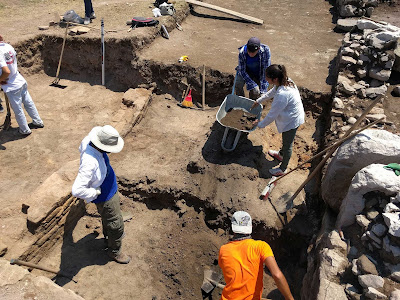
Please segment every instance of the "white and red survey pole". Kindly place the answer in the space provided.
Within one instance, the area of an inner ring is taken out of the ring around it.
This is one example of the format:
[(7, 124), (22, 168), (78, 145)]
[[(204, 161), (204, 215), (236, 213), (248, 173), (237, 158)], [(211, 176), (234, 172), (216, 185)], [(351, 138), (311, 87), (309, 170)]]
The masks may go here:
[(101, 54), (102, 72), (102, 85), (105, 86), (105, 52), (104, 35), (104, 20), (102, 17), (101, 22), (101, 50), (102, 54)]

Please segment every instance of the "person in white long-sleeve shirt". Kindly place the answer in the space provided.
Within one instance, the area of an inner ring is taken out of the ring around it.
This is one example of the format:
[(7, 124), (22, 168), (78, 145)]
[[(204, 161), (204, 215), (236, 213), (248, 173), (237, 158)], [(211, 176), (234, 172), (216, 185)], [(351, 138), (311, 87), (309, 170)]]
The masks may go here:
[(121, 252), (122, 244), (122, 239), (124, 235), (124, 227), (123, 220), (120, 208), (120, 202), (118, 194), (118, 187), (114, 171), (110, 164), (107, 153), (117, 153), (121, 151), (125, 143), (116, 129), (109, 125), (106, 125), (102, 127), (98, 126), (93, 128), (89, 134), (83, 140), (79, 149), (81, 154), (80, 159), (80, 166), (78, 174), (72, 187), (72, 196), (83, 199), (88, 203), (92, 202), (96, 204), (98, 211), (101, 216), (108, 256), (120, 263), (128, 264), (131, 259), (129, 256)]
[(291, 157), (293, 144), (297, 129), (300, 125), (304, 123), (305, 114), (300, 94), (295, 84), (287, 75), (285, 66), (281, 65), (273, 64), (266, 69), (266, 78), (269, 84), (273, 84), (274, 87), (258, 98), (251, 108), (253, 108), (267, 100), (273, 98), (271, 108), (266, 117), (260, 121), (256, 120), (253, 124), (259, 128), (263, 128), (275, 121), (279, 133), (282, 133), (282, 146), (280, 150), (269, 150), (268, 154), (274, 158), (281, 162), (280, 166), (269, 170), (273, 176), (280, 176), (284, 174), (286, 170)]

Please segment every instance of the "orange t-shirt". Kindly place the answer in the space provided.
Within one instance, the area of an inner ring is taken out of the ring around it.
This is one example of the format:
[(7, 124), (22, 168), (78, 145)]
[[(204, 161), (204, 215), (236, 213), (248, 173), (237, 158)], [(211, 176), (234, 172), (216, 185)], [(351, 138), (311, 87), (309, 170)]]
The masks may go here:
[(226, 286), (223, 290), (221, 300), (248, 300), (253, 299), (257, 300), (261, 299), (263, 288), (263, 267), (265, 259), (270, 256), (274, 256), (270, 247), (266, 242), (248, 239), (238, 241), (232, 241), (220, 248), (219, 255), (219, 265), (222, 270), (226, 284)]

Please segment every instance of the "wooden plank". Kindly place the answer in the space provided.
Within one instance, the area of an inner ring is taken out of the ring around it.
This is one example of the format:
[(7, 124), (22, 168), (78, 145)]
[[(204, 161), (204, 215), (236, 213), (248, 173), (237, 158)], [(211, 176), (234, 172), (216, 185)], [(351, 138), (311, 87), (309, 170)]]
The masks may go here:
[(249, 16), (227, 9), (221, 7), (206, 3), (195, 0), (185, 0), (187, 3), (197, 5), (214, 10), (225, 13), (231, 15), (235, 16), (242, 19), (258, 24), (262, 25), (263, 24), (263, 20)]

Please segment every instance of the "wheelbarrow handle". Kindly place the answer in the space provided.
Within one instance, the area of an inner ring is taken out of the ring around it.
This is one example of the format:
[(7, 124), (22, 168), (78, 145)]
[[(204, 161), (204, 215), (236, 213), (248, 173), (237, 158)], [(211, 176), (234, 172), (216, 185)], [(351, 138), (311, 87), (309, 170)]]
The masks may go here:
[(236, 72), (233, 85), (232, 90), (232, 95), (234, 95), (235, 88), (237, 77), (238, 72), (236, 69)]

